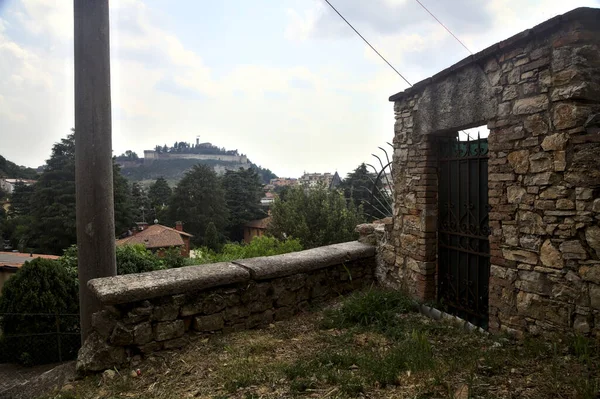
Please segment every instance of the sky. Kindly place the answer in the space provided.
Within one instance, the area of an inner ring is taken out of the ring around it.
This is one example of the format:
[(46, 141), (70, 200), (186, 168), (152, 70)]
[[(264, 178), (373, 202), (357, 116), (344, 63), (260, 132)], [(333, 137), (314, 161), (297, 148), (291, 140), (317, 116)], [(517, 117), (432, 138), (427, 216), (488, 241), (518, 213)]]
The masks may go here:
[[(382, 154), (378, 147), (388, 148), (393, 136), (393, 107), (387, 97), (409, 87), (321, 0), (110, 0), (113, 149), (115, 156), (132, 149), (142, 156), (143, 150), (177, 141), (208, 142), (247, 154), (250, 160), (284, 177), (298, 177), (305, 172), (339, 172), (342, 177), (363, 162), (374, 163), (373, 153)], [(50, 155), (52, 145), (67, 135), (74, 126), (73, 49), (73, 0), (0, 0), (0, 155), (20, 165), (40, 167)], [(420, 81), (470, 55), (414, 0), (329, 0), (411, 83)], [(421, 0), (474, 53), (501, 40), (578, 6), (600, 7), (600, 0)]]

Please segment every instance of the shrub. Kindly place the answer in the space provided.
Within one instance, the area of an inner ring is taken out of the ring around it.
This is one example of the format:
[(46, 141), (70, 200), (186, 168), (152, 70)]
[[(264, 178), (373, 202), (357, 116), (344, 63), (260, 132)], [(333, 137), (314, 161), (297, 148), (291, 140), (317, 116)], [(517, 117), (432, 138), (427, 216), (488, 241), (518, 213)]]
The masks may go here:
[(336, 190), (330, 190), (325, 187), (319, 187), (306, 190), (301, 187), (292, 187), (287, 192), (283, 199), (277, 199), (273, 205), (271, 222), (268, 231), (274, 236), (280, 238), (291, 236), (299, 239), (304, 248), (311, 248), (344, 242), (356, 240), (359, 236), (355, 231), (356, 226), (365, 220), (361, 207), (356, 208), (352, 201), (347, 202), (343, 194)]
[(120, 246), (116, 248), (117, 269), (117, 275), (148, 272), (157, 270), (161, 270), (166, 268), (165, 264), (157, 256), (140, 244), (141, 245), (130, 245)]
[(0, 362), (20, 362), (28, 364), (39, 364), (59, 361), (59, 338), (54, 334), (59, 328), (61, 333), (67, 333), (71, 335), (61, 335), (60, 348), (63, 360), (76, 357), (79, 346), (79, 318), (78, 283), (76, 275), (58, 261), (37, 258), (24, 264), (17, 273), (5, 283), (0, 298), (0, 313), (4, 314), (0, 322), (3, 334), (0, 340)]
[(264, 256), (270, 256), (303, 250), (299, 240), (289, 238), (285, 240), (278, 240), (277, 238), (266, 236), (261, 237), (256, 237), (248, 244), (233, 243), (225, 244), (221, 252), (217, 253), (207, 248), (202, 249), (202, 257), (190, 259), (189, 264), (202, 264), (222, 262)]
[(177, 268), (185, 266), (185, 259), (181, 253), (181, 249), (176, 247), (172, 247), (163, 250), (163, 255), (161, 259), (165, 268)]
[[(148, 250), (142, 244), (132, 245), (120, 246), (116, 248), (116, 252), (117, 274), (121, 275), (125, 274), (140, 273), (164, 269), (170, 267), (171, 264), (175, 265), (179, 263), (183, 264), (183, 260), (178, 261), (175, 254), (171, 254), (169, 250), (165, 251), (167, 255), (164, 261)], [(73, 245), (67, 249), (59, 260), (77, 279), (77, 246)]]

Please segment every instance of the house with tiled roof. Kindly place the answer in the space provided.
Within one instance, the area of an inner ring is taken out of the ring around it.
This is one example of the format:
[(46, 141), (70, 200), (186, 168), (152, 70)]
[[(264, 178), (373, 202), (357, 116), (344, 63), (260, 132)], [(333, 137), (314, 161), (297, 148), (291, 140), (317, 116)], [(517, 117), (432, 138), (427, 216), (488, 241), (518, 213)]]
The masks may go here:
[(254, 237), (259, 237), (264, 236), (266, 232), (269, 224), (272, 218), (273, 217), (269, 216), (268, 217), (261, 219), (254, 220), (249, 222), (244, 225), (244, 243), (250, 243)]
[(14, 252), (0, 252), (0, 296), (2, 291), (2, 288), (5, 282), (22, 267), (24, 263), (39, 257), (49, 259), (58, 259), (58, 256), (51, 255), (33, 254)]
[(156, 253), (160, 256), (164, 250), (172, 248), (180, 248), (182, 256), (189, 257), (190, 245), (190, 238), (194, 236), (183, 231), (183, 224), (177, 221), (175, 228), (172, 228), (158, 224), (141, 226), (129, 235), (116, 241), (116, 246), (133, 245), (143, 245), (149, 250)]

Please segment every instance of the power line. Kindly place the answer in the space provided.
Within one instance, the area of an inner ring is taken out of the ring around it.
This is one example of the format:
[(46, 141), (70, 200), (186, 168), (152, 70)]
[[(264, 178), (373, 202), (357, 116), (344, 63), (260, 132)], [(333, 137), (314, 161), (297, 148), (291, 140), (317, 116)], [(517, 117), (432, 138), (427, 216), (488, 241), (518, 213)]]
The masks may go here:
[(440, 21), (420, 0), (414, 0), (426, 11), (451, 35), (472, 55), (473, 53), (469, 49), (457, 36), (453, 34), (453, 32)]
[(386, 58), (381, 55), (367, 40), (355, 29), (351, 23), (347, 21), (344, 17), (328, 0), (324, 0), (351, 28), (377, 55), (391, 68), (410, 86), (412, 85), (397, 69), (392, 66), (390, 62), (388, 62)]
[[(329, 0), (324, 0), (338, 15), (376, 54), (410, 86), (412, 87), (412, 84), (384, 57), (369, 43), (339, 11), (331, 4)], [(421, 6), (457, 40), (472, 54), (468, 48), (447, 28), (418, 0), (416, 0)], [(470, 138), (470, 134), (463, 130), (462, 132), (466, 134)]]

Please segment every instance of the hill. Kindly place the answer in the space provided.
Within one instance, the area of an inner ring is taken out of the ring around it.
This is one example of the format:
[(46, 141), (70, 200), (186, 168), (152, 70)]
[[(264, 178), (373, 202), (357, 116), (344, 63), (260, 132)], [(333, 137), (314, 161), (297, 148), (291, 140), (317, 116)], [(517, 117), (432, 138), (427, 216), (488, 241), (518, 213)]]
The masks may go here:
[(271, 179), (277, 177), (274, 173), (249, 161), (246, 155), (240, 154), (237, 150), (229, 150), (215, 146), (210, 143), (200, 143), (198, 139), (195, 144), (183, 142), (175, 142), (172, 147), (156, 145), (153, 150), (144, 150), (144, 157), (140, 158), (135, 152), (129, 150), (117, 157), (116, 161), (121, 167), (121, 173), (130, 180), (148, 184), (160, 177), (166, 178), (170, 185), (174, 185), (184, 176), (187, 171), (197, 164), (205, 164), (210, 166), (219, 174), (223, 174), (228, 170), (236, 170), (240, 168), (252, 168), (256, 170), (266, 185)]
[(38, 174), (35, 169), (17, 165), (0, 155), (0, 178), (14, 178), (29, 179), (33, 180), (37, 179)]

